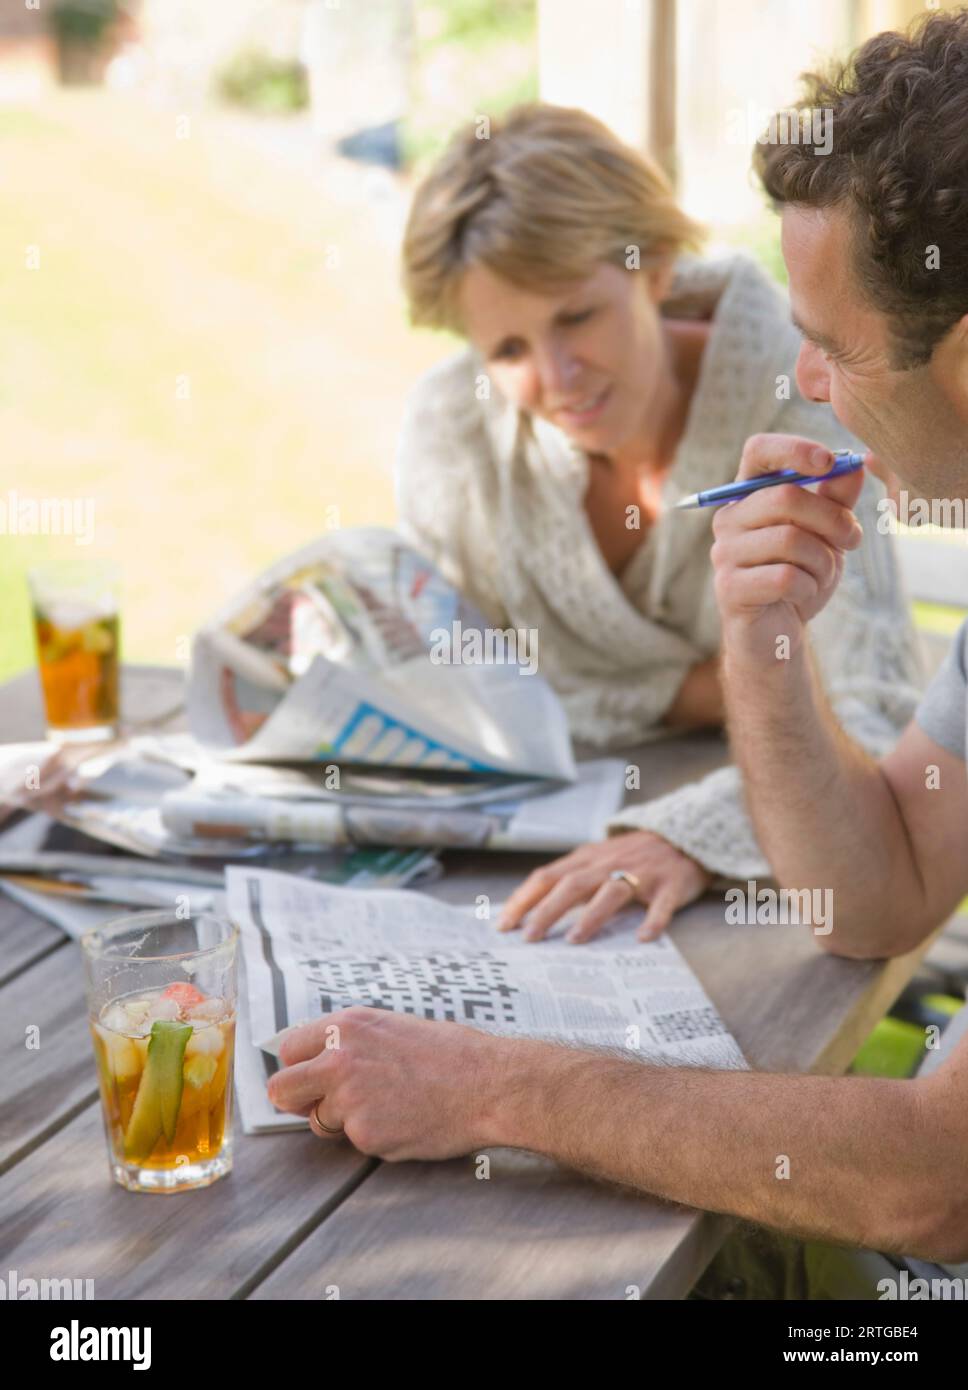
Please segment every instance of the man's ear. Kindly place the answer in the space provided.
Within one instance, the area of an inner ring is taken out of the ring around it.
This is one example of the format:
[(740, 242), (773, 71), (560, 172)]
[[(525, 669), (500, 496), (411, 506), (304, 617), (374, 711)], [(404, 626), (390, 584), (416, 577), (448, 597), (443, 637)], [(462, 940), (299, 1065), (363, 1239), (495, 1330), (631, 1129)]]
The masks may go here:
[(954, 332), (961, 379), (968, 392), (968, 314), (964, 314), (954, 328)]
[(939, 362), (941, 376), (945, 382), (949, 396), (954, 392), (954, 406), (960, 418), (968, 422), (968, 314), (965, 314), (950, 330), (935, 352)]

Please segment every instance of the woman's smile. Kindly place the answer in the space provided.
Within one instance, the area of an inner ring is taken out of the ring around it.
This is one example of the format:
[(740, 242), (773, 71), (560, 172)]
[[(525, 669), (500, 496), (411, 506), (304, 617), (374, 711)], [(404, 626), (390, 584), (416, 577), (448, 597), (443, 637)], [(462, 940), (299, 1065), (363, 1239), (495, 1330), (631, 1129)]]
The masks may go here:
[(552, 417), (560, 422), (568, 430), (583, 430), (597, 422), (611, 397), (613, 387), (609, 385), (592, 394), (579, 399), (567, 406), (561, 406), (552, 412)]

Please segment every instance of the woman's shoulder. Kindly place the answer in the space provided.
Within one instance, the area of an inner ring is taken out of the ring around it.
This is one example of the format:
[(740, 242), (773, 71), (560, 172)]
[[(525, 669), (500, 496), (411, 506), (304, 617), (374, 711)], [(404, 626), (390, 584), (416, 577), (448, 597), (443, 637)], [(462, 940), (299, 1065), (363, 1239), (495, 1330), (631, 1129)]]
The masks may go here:
[(466, 349), (435, 364), (420, 377), (408, 394), (397, 444), (394, 471), (398, 507), (402, 513), (417, 510), (428, 516), (432, 510), (447, 511), (459, 496), (467, 504), (487, 473), (491, 451), (478, 383), (483, 366), (478, 354)]
[(744, 251), (730, 251), (708, 257), (684, 256), (677, 260), (669, 293), (663, 305), (663, 312), (675, 317), (710, 320), (718, 327), (738, 317), (789, 323), (789, 311), (785, 290), (758, 261)]
[(410, 417), (424, 415), (474, 423), (480, 420), (482, 399), (489, 391), (489, 384), (483, 362), (478, 353), (469, 347), (440, 360), (424, 372), (409, 392), (406, 404)]
[(515, 436), (515, 413), (493, 389), (482, 358), (472, 349), (466, 349), (435, 364), (416, 382), (407, 399), (397, 453), (397, 470), (412, 480), (443, 472), (454, 482), (465, 476), (481, 484)]

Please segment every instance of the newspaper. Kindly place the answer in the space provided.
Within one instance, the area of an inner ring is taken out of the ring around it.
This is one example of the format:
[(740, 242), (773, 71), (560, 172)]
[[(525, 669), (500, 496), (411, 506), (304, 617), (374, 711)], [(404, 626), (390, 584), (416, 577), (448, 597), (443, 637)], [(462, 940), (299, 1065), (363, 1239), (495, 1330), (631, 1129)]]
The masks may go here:
[(26, 811), (42, 810), (66, 826), (130, 854), (175, 862), (261, 858), (283, 846), (290, 852), (318, 853), (320, 847), (421, 846), (429, 850), (451, 847), (560, 853), (601, 837), (624, 797), (625, 762), (610, 757), (580, 763), (575, 782), (557, 783), (543, 779), (409, 769), (235, 764), (216, 760), (185, 735), (71, 748), (69, 758), (49, 745), (0, 745), (0, 800)]
[(152, 742), (149, 752), (143, 749), (141, 739), (101, 745), (91, 744), (60, 748), (51, 744), (0, 744), (0, 804), (23, 811), (45, 813), (59, 823), (96, 840), (136, 855), (151, 857), (223, 859), (263, 853), (265, 846), (248, 846), (209, 835), (189, 841), (174, 837), (161, 820), (161, 802), (166, 793), (185, 786), (193, 774), (174, 760), (159, 758)]
[[(91, 852), (82, 835), (73, 835), (74, 843), (65, 851), (63, 841), (73, 836), (43, 815), (33, 815), (0, 832), (0, 891), (76, 939), (108, 917), (141, 908), (169, 909), (180, 900), (190, 903), (192, 910), (225, 913), (224, 870), (188, 863), (171, 864), (145, 860), (115, 852)], [(431, 881), (442, 872), (437, 857), (421, 849), (318, 850), (313, 855), (273, 854), (268, 861), (273, 868), (327, 882), (362, 888), (398, 888)]]
[(188, 696), (189, 724), (197, 739), (225, 759), (263, 762), (324, 760), (384, 766), (537, 776), (568, 781), (576, 776), (566, 717), (556, 695), (537, 672), (537, 632), (489, 629), (482, 618), (440, 574), (391, 530), (364, 528), (332, 532), (274, 565), (221, 610), (195, 637)]
[(226, 872), (227, 911), (240, 928), (245, 967), (247, 1028), (256, 1055), (244, 1048), (237, 1077), (240, 1112), (246, 1133), (304, 1126), (305, 1122), (275, 1111), (265, 1096), (265, 1082), (277, 1067), (279, 1034), (286, 1028), (356, 1003), (437, 1019), (463, 1022), (491, 1032), (552, 1039), (580, 1046), (619, 1049), (624, 1056), (660, 1064), (744, 1069), (746, 1061), (699, 982), (668, 935), (646, 945), (633, 939), (628, 914), (613, 921), (594, 942), (579, 947), (555, 942), (525, 943), (519, 933), (498, 934), (492, 921), (478, 920), (474, 909), (451, 906), (419, 893), (349, 891), (247, 866), (235, 866)]
[(341, 769), (332, 786), (319, 775), (271, 767), (211, 765), (200, 770), (191, 784), (166, 792), (160, 803), (161, 822), (176, 843), (194, 843), (208, 835), (239, 840), (350, 845), (378, 844), (561, 853), (604, 836), (608, 820), (619, 810), (624, 794), (624, 760), (597, 759), (578, 764), (577, 781), (561, 786), (538, 780), (474, 779), (396, 771)]

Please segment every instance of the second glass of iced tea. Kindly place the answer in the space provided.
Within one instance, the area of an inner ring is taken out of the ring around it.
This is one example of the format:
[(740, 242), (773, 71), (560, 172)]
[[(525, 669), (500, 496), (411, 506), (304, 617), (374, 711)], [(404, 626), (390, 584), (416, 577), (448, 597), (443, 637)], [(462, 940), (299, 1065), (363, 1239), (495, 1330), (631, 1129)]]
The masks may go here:
[(59, 743), (113, 738), (119, 720), (119, 630), (117, 574), (109, 563), (83, 559), (38, 566), (28, 572), (40, 677), (43, 691), (49, 737)]
[(176, 1192), (206, 1186), (232, 1171), (231, 1135), (238, 931), (230, 921), (209, 913), (180, 916), (174, 911), (143, 912), (116, 919), (86, 933), (82, 939), (90, 1023), (99, 1079), (111, 1174), (120, 1185), (138, 1192)]

